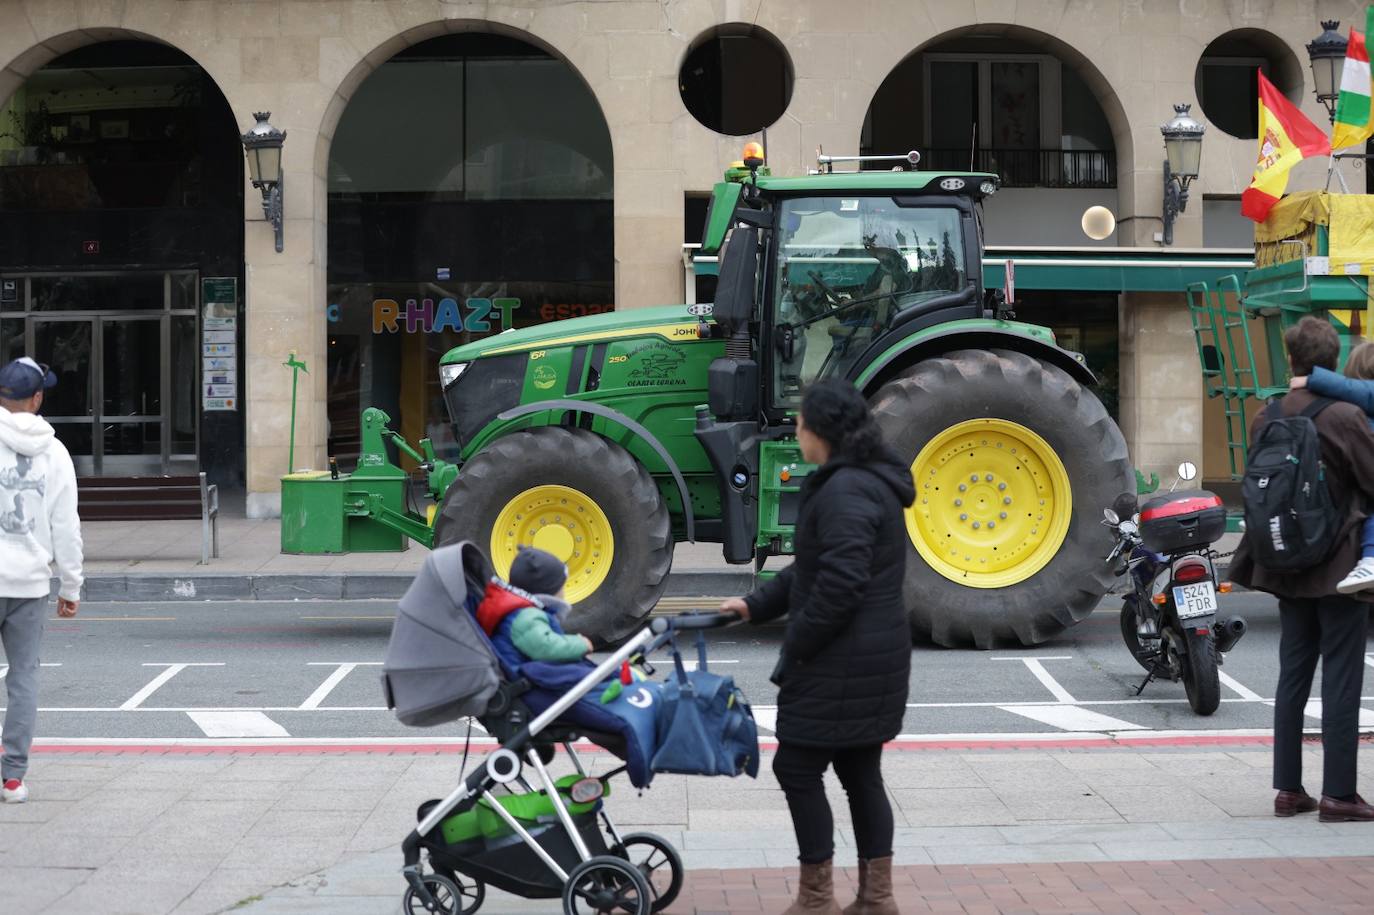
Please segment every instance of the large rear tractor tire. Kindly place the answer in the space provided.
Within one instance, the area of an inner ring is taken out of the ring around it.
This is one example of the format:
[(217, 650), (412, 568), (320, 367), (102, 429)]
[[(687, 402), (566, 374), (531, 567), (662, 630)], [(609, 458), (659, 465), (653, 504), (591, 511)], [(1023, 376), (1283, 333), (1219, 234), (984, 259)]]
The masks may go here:
[(1123, 436), (1098, 399), (1061, 369), (1016, 351), (958, 351), (919, 362), (884, 384), (872, 398), (874, 415), (890, 445), (911, 465), (917, 496), (906, 517), (910, 545), (904, 591), (914, 636), (951, 647), (971, 644), (984, 649), (1010, 642), (1032, 645), (1046, 641), (1090, 614), (1113, 581), (1112, 568), (1104, 561), (1113, 541), (1101, 522), (1102, 510), (1133, 489), (1133, 476)]
[(657, 603), (665, 587), (672, 560), (673, 542), (668, 511), (651, 476), (626, 450), (588, 431), (544, 426), (498, 438), (468, 461), (446, 494), (435, 525), (436, 546), (469, 539), (488, 552), (498, 575), (506, 576), (519, 545), (534, 545), (557, 555), (570, 568), (566, 590), (572, 611), (566, 627), (603, 646), (630, 634)]

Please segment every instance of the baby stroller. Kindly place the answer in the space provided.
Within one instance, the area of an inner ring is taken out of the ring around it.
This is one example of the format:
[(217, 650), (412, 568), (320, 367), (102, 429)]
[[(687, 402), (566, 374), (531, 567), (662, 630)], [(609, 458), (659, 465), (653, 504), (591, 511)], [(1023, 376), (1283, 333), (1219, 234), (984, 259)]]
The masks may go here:
[[(562, 898), (564, 913), (612, 912), (643, 915), (664, 910), (678, 896), (684, 877), (681, 857), (668, 841), (652, 833), (620, 833), (604, 808), (612, 777), (625, 773), (636, 788), (648, 785), (654, 771), (757, 775), (757, 737), (749, 707), (730, 679), (706, 671), (704, 640), (699, 638), (699, 670), (687, 675), (676, 648), (676, 633), (724, 626), (739, 620), (736, 614), (700, 613), (655, 619), (598, 665), (523, 664), (517, 676), (504, 669), (473, 614), (493, 570), (478, 548), (465, 543), (435, 549), (400, 604), (382, 676), (387, 702), (403, 723), (424, 727), (474, 717), (499, 743), (448, 796), (421, 804), (416, 827), (403, 841), (406, 914), (472, 915), (482, 905), (487, 884), (526, 898)], [(671, 642), (678, 682), (631, 681), (629, 662), (652, 672), (644, 658)], [(590, 776), (572, 745), (577, 739), (590, 739), (626, 762), (603, 776)], [(714, 698), (717, 708), (729, 709), (720, 727), (702, 729), (697, 706)], [(683, 760), (683, 744), (711, 746), (716, 760), (703, 766)], [(561, 746), (575, 772), (556, 780), (547, 769)], [(607, 681), (631, 682), (608, 701)], [(673, 721), (691, 719), (687, 740)]]

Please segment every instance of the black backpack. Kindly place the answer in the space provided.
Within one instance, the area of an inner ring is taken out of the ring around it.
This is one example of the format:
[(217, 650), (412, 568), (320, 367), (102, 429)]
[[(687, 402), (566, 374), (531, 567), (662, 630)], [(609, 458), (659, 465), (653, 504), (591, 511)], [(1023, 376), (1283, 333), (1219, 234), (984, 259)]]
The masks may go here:
[(1332, 551), (1343, 520), (1332, 501), (1327, 485), (1314, 418), (1334, 401), (1318, 398), (1297, 414), (1286, 417), (1281, 414), (1281, 400), (1267, 407), (1265, 422), (1250, 449), (1242, 484), (1244, 505), (1245, 535), (1258, 566), (1274, 572), (1297, 572), (1323, 561)]

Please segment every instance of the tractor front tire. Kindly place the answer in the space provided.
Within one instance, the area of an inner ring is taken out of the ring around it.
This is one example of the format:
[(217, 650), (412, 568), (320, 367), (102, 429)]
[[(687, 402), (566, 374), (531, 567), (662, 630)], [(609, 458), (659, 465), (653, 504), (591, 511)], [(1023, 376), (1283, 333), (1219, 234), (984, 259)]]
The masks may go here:
[(917, 500), (906, 514), (910, 545), (903, 591), (915, 637), (949, 647), (972, 645), (986, 649), (1005, 643), (1040, 644), (1090, 614), (1113, 581), (1112, 570), (1104, 561), (1112, 542), (1101, 522), (1102, 510), (1133, 489), (1132, 471), (1122, 434), (1097, 398), (1060, 368), (1015, 351), (969, 349), (921, 361), (885, 383), (872, 397), (873, 412), (886, 440), (912, 468)]
[(498, 438), (465, 463), (446, 495), (434, 528), (436, 546), (470, 540), (490, 556), (498, 575), (506, 576), (517, 545), (563, 544), (569, 572), (568, 597), (573, 609), (565, 626), (603, 647), (628, 635), (644, 620), (665, 589), (674, 547), (668, 511), (651, 476), (625, 449), (589, 431), (550, 426), (517, 432)]

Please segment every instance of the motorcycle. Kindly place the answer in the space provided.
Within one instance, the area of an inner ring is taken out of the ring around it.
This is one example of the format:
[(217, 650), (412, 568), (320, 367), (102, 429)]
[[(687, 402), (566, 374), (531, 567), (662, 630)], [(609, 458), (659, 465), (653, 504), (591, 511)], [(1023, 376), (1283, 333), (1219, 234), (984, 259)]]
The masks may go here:
[(1219, 665), (1246, 632), (1246, 622), (1238, 615), (1219, 621), (1217, 594), (1230, 592), (1230, 583), (1218, 583), (1214, 544), (1225, 533), (1226, 511), (1219, 497), (1205, 490), (1175, 491), (1180, 481), (1191, 481), (1198, 475), (1195, 465), (1185, 462), (1169, 491), (1137, 506), (1133, 496), (1104, 511), (1104, 524), (1114, 531), (1116, 543), (1106, 562), (1119, 564), (1116, 575), (1130, 574), (1131, 591), (1125, 596), (1120, 618), (1122, 638), (1147, 675), (1136, 691), (1137, 697), (1155, 678), (1182, 681), (1190, 706), (1197, 715), (1212, 715), (1220, 705)]

